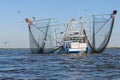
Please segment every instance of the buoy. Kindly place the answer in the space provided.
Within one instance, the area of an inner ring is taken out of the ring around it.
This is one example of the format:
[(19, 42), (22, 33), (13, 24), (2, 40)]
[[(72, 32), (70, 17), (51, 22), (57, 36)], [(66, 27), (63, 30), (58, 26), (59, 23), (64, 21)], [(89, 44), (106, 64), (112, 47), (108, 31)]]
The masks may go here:
[(112, 14), (115, 15), (117, 14), (117, 10), (114, 10)]
[(30, 23), (30, 22), (29, 18), (27, 18), (25, 19), (26, 23)]

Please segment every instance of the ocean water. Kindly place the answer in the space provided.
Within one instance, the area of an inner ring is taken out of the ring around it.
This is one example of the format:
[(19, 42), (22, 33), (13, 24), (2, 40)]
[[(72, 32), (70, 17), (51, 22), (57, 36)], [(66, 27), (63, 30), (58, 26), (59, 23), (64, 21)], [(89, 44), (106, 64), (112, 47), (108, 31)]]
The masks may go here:
[(120, 80), (120, 49), (106, 49), (103, 53), (97, 54), (89, 54), (83, 55), (85, 54), (80, 55), (76, 54), (32, 54), (29, 49), (17, 49), (11, 50), (13, 49), (10, 49), (6, 50), (0, 50), (0, 80)]

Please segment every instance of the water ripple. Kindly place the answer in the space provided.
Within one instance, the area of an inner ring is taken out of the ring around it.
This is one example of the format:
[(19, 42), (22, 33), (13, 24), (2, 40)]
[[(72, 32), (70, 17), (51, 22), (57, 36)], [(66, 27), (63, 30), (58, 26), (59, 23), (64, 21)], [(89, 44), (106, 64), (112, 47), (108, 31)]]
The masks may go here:
[(0, 80), (39, 80), (120, 80), (120, 49), (107, 49), (104, 53), (98, 54), (87, 54), (83, 55), (73, 54), (57, 54), (59, 55), (53, 54), (42, 54), (44, 55), (38, 54), (32, 54), (28, 51), (30, 50), (26, 50), (22, 49), (24, 50), (0, 50)]

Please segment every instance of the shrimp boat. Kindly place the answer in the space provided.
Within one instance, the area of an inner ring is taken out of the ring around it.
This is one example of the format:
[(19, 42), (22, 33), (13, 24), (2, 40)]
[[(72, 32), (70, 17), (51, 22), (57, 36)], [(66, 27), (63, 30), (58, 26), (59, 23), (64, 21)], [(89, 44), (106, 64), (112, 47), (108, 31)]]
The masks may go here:
[(74, 20), (76, 19), (72, 19), (68, 24), (67, 22), (67, 26), (64, 34), (64, 46), (63, 44), (64, 48), (64, 51), (67, 53), (86, 53), (87, 52), (87, 48), (88, 46), (86, 38), (84, 33), (83, 22), (78, 22)]
[(74, 19), (71, 19), (70, 22), (65, 23), (63, 24), (57, 23), (56, 18), (52, 18), (39, 20), (34, 18), (31, 20), (28, 18), (25, 19), (25, 20), (28, 24), (29, 36), (30, 48), (32, 53), (38, 53), (42, 54), (51, 53), (58, 53), (62, 52), (67, 53), (99, 53), (103, 52), (108, 44), (109, 41), (112, 33), (114, 23), (115, 15), (118, 12), (115, 10), (110, 14), (92, 15), (92, 19), (91, 20), (83, 21), (78, 21)]

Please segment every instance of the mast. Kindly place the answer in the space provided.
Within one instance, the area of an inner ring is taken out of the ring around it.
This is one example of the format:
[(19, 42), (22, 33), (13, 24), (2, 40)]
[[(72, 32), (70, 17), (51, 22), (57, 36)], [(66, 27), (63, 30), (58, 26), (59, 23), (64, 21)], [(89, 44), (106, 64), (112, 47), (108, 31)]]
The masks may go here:
[(93, 43), (93, 48), (95, 51), (95, 26), (94, 15), (93, 16), (93, 40), (92, 45)]

